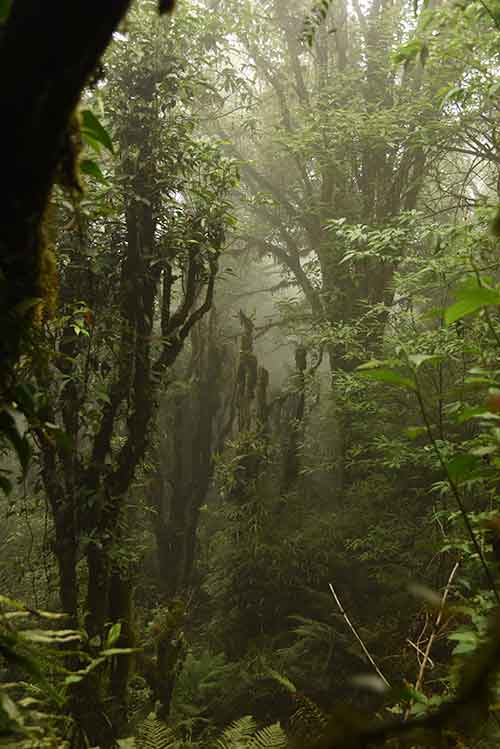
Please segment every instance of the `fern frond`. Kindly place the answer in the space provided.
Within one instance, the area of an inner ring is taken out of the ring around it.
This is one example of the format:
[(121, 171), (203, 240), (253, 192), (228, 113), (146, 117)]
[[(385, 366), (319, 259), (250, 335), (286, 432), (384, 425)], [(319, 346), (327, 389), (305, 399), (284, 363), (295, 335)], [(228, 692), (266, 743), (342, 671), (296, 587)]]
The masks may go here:
[(336, 639), (336, 634), (331, 625), (324, 622), (296, 615), (289, 618), (298, 623), (293, 631), (295, 635), (307, 641), (329, 644)]
[(287, 737), (279, 722), (260, 729), (251, 739), (248, 745), (248, 749), (286, 749), (288, 742)]
[(245, 749), (249, 746), (249, 742), (256, 729), (256, 724), (253, 716), (244, 716), (233, 723), (225, 729), (222, 735), (217, 741), (216, 746), (220, 749)]
[(273, 679), (286, 689), (289, 693), (293, 694), (297, 691), (296, 687), (290, 679), (284, 675), (280, 673), (273, 669), (268, 669), (267, 674)]
[(291, 717), (290, 722), (292, 737), (302, 740), (306, 743), (317, 740), (322, 734), (327, 724), (327, 717), (321, 710), (318, 705), (306, 696), (302, 694), (297, 693), (296, 698), (297, 708)]
[(141, 723), (137, 731), (135, 743), (136, 749), (173, 749), (177, 743), (175, 735), (171, 729), (154, 715), (150, 715)]

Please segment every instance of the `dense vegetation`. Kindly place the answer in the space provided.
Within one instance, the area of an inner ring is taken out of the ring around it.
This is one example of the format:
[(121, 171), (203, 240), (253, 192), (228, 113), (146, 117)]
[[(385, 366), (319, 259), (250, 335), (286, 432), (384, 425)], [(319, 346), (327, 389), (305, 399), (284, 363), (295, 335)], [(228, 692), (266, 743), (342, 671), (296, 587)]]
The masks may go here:
[(0, 0), (0, 69), (6, 106), (0, 124), (6, 162), (0, 232), (0, 745), (20, 748), (255, 749), (396, 746), (493, 749), (500, 741), (499, 700), (500, 510), (500, 252), (500, 6), (496, 0), (328, 2), (217, 0), (178, 3), (145, 1), (73, 2), (71, 11), (48, 4)]

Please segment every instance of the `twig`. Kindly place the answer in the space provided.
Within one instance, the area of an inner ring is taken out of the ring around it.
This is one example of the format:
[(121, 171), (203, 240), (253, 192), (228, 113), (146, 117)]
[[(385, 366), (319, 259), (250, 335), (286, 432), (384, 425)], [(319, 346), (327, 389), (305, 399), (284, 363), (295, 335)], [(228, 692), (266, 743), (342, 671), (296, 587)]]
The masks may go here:
[(379, 668), (366, 647), (357, 629), (348, 616), (332, 584), (329, 583), (330, 590), (344, 619), (359, 643), (364, 653), (377, 674), (388, 687), (392, 686)]
[(459, 681), (454, 697), (425, 715), (412, 716), (406, 721), (401, 719), (369, 722), (360, 718), (359, 722), (350, 721), (348, 727), (331, 736), (327, 735), (320, 745), (324, 749), (343, 749), (347, 746), (354, 746), (358, 749), (372, 749), (377, 746), (383, 746), (390, 740), (398, 739), (398, 746), (408, 747), (437, 745), (434, 740), (442, 737), (451, 730), (456, 731), (458, 727), (461, 736), (475, 735), (483, 726), (482, 717), (489, 706), (496, 698), (496, 679), (500, 664), (500, 618), (498, 612), (492, 621), (485, 641), (467, 660), (461, 670)]
[(440, 626), (444, 611), (447, 598), (454, 578), (461, 561), (457, 561), (452, 569), (442, 596), (440, 607), (436, 619), (434, 623), (433, 630), (428, 640), (423, 660), (422, 661), (416, 683), (415, 684), (415, 689), (419, 691), (422, 685), (424, 674), (427, 663), (430, 660), (429, 655)]
[[(416, 691), (420, 691), (422, 687), (425, 670), (428, 663), (432, 663), (430, 656), (430, 652), (437, 635), (443, 615), (447, 598), (454, 578), (459, 567), (460, 561), (456, 561), (452, 569), (442, 596), (438, 613), (435, 620), (434, 625), (426, 646), (420, 666), (416, 682), (414, 687)], [(409, 715), (411, 707), (411, 702), (405, 713), (405, 720)]]
[[(408, 638), (407, 638), (406, 642), (415, 649), (418, 654), (424, 656), (425, 658), (426, 653), (416, 644)], [(431, 658), (427, 656), (430, 668), (434, 668), (434, 663)], [(419, 660), (419, 664), (421, 663)]]

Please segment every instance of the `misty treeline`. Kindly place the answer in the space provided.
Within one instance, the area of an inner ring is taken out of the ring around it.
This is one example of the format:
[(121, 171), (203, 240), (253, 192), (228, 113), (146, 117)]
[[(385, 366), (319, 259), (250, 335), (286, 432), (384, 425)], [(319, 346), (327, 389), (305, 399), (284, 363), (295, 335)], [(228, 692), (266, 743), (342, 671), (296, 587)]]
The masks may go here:
[(497, 0), (406, 2), (399, 0), (323, 0), (311, 6), (298, 0), (183, 0), (172, 15), (158, 14), (157, 1), (74, 3), (73, 11), (2, 0), (0, 58), (5, 103), (0, 130), (4, 152), (0, 256), (0, 745), (29, 749), (135, 748), (140, 749), (273, 749), (392, 746), (494, 749), (500, 740), (498, 710), (500, 517), (498, 503), (500, 456), (500, 303), (499, 132), (500, 6)]

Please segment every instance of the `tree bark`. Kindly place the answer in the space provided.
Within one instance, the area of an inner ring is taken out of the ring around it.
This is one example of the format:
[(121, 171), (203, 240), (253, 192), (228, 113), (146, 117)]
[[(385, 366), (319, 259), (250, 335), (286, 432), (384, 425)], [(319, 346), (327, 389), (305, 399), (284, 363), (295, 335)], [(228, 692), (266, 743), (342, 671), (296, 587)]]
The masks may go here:
[(4, 186), (0, 198), (0, 323), (4, 333), (0, 345), (0, 395), (12, 384), (13, 368), (29, 336), (33, 313), (19, 308), (21, 302), (53, 296), (55, 280), (54, 259), (44, 237), (43, 221), (71, 117), (86, 83), (111, 39), (112, 34), (129, 7), (130, 0), (60, 0), (49, 3), (35, 0), (14, 0), (7, 23), (3, 27), (0, 48), (0, 85), (4, 110), (8, 114), (0, 119), (0, 138), (5, 147), (3, 157)]

